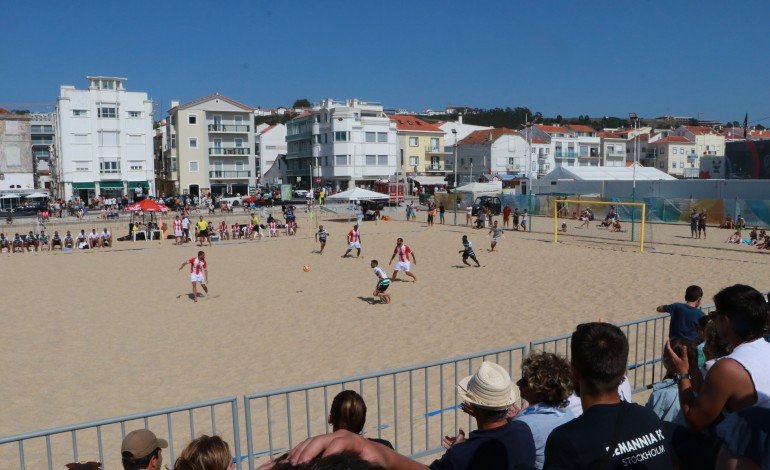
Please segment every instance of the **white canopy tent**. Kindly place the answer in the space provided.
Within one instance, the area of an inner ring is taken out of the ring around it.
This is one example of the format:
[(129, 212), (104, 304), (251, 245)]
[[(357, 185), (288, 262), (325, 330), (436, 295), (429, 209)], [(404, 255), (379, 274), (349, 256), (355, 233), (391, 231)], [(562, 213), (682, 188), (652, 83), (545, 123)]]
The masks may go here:
[(346, 201), (365, 201), (372, 200), (389, 199), (388, 195), (360, 188), (353, 188), (333, 195), (326, 198), (327, 201), (337, 202)]
[(25, 197), (26, 199), (30, 199), (45, 198), (49, 197), (49, 195), (45, 193), (36, 192), (38, 193), (33, 193), (26, 196)]
[(475, 182), (464, 185), (457, 188), (457, 193), (473, 194), (498, 193), (502, 191), (502, 181), (497, 181), (495, 182), (491, 182), (483, 183)]
[(616, 167), (591, 167), (569, 166), (559, 166), (544, 176), (541, 180), (564, 180), (587, 181), (631, 181), (635, 179), (638, 181), (661, 180), (676, 180), (676, 178), (664, 172), (652, 167), (646, 167), (636, 164), (636, 169), (634, 166)]

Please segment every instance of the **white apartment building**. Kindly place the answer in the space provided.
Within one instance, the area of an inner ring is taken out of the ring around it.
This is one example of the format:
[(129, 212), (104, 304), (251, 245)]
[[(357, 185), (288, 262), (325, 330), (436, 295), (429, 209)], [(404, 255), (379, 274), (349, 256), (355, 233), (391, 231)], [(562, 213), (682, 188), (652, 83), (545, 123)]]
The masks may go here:
[(395, 177), (397, 169), (397, 153), (396, 124), (387, 117), (381, 104), (364, 102), (357, 99), (350, 99), (340, 103), (327, 98), (307, 113), (301, 115), (287, 123), (287, 137), (286, 174), (290, 183), (308, 188), (312, 171), (313, 185), (320, 183), (338, 189), (345, 189), (357, 186), (371, 186), (375, 181)]
[(168, 180), (173, 181), (175, 195), (204, 196), (210, 194), (234, 194), (247, 195), (256, 185), (256, 171), (253, 124), (254, 109), (223, 95), (216, 93), (181, 105), (174, 100), (166, 118), (167, 156)]
[(56, 111), (56, 135), (58, 151), (55, 169), (56, 193), (66, 199), (75, 198), (87, 199), (94, 196), (119, 197), (125, 194), (133, 195), (136, 188), (140, 185), (143, 194), (155, 194), (153, 153), (152, 104), (146, 92), (129, 92), (124, 87), (125, 78), (99, 76), (87, 77), (90, 86), (85, 90), (78, 90), (73, 86), (61, 86)]
[(30, 136), (30, 125), (31, 119), (28, 114), (16, 114), (0, 108), (0, 190), (0, 194), (29, 194), (35, 192), (33, 166), (32, 148)]
[(515, 175), (525, 178), (532, 164), (527, 157), (529, 145), (528, 141), (514, 130), (503, 128), (486, 129), (473, 132), (459, 142), (457, 149), (458, 165), (458, 184), (460, 185), (479, 180), (482, 175), (488, 180), (493, 176)]
[(280, 123), (275, 125), (262, 124), (256, 127), (255, 140), (255, 149), (256, 153), (255, 158), (256, 172), (255, 176), (258, 183), (262, 183), (262, 177), (273, 165), (279, 155), (285, 155), (287, 152), (287, 145), (286, 140), (287, 130), (285, 125)]
[(600, 153), (602, 162), (602, 166), (610, 167), (615, 166), (619, 166), (621, 167), (626, 165), (627, 147), (627, 140), (623, 137), (612, 132), (600, 132), (597, 134), (601, 142)]

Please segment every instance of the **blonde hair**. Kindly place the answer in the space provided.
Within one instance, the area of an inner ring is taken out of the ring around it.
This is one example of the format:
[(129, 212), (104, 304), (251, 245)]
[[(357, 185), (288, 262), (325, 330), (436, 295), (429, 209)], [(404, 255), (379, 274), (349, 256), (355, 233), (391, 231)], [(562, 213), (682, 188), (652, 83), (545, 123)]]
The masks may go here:
[(175, 470), (228, 470), (232, 459), (229, 446), (220, 436), (211, 436), (203, 435), (198, 438), (193, 440), (184, 448), (174, 464)]

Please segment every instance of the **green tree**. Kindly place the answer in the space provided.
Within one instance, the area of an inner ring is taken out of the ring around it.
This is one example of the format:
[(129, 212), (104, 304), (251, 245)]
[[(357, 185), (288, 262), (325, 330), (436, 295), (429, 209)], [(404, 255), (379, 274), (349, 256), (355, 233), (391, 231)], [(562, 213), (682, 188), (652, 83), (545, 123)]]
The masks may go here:
[(306, 98), (302, 98), (304, 99), (298, 99), (293, 103), (292, 108), (305, 108), (312, 107), (312, 103)]

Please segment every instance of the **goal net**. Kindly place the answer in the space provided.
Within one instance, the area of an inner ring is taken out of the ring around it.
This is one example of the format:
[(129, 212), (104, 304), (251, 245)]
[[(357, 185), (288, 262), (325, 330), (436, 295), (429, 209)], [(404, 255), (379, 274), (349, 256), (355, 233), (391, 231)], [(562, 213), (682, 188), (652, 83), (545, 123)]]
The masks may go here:
[(558, 199), (553, 205), (553, 220), (554, 242), (579, 242), (608, 244), (620, 247), (626, 246), (638, 248), (642, 252), (649, 246), (651, 235), (647, 221), (647, 208), (645, 203), (613, 202), (586, 200)]

